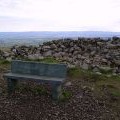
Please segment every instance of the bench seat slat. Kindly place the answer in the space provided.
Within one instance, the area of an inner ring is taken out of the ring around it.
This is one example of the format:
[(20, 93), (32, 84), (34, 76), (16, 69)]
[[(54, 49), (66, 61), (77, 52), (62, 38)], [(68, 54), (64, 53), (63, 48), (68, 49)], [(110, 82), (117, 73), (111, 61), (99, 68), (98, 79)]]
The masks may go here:
[(51, 83), (56, 82), (57, 83), (61, 83), (66, 79), (62, 78), (48, 77), (44, 76), (30, 75), (19, 74), (13, 73), (6, 73), (5, 75), (4, 73), (4, 78), (16, 79), (25, 80), (33, 80), (39, 82), (44, 82)]

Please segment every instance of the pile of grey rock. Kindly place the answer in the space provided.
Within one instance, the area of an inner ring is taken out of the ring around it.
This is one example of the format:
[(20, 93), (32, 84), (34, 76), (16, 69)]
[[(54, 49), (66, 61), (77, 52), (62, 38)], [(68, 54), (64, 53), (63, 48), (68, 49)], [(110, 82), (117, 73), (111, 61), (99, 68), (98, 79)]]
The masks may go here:
[(111, 38), (113, 39), (102, 40), (104, 39), (96, 38), (78, 38), (78, 40), (68, 39), (62, 39), (45, 42), (37, 47), (35, 46), (14, 46), (12, 47), (10, 52), (6, 52), (0, 51), (0, 57), (9, 60), (13, 59), (19, 56), (23, 58), (33, 59), (43, 59), (46, 57), (53, 57), (61, 62), (63, 62), (67, 64), (69, 68), (73, 67), (77, 67), (75, 66), (88, 70), (86, 69), (90, 69), (94, 71), (95, 72), (100, 73), (101, 69), (103, 71), (110, 71), (114, 74), (120, 74), (120, 38), (116, 37)]

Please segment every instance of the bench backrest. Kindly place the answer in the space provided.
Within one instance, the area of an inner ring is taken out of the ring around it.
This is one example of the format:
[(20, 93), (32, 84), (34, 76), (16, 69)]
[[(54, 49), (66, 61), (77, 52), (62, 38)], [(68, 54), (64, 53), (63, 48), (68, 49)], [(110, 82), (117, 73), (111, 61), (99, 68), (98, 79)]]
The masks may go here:
[(67, 70), (67, 68), (65, 64), (52, 64), (44, 63), (29, 61), (13, 60), (11, 64), (11, 72), (14, 73), (23, 74), (36, 75), (41, 76), (54, 77), (65, 78)]

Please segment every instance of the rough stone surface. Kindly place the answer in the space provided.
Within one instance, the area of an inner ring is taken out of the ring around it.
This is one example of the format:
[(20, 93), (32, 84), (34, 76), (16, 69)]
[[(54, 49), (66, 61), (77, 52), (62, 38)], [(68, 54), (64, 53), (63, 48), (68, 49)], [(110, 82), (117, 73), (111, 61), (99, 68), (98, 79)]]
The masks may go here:
[[(106, 40), (98, 38), (78, 38), (78, 40), (66, 39), (55, 40), (43, 43), (43, 45), (39, 45), (38, 47), (32, 46), (13, 46), (9, 52), (3, 51), (1, 49), (0, 54), (0, 58), (6, 59), (9, 60), (13, 58), (19, 57), (33, 59), (41, 59), (45, 57), (53, 57), (57, 59), (58, 60), (66, 62), (69, 66), (78, 66), (83, 68), (84, 69), (93, 69), (93, 71), (99, 72), (99, 67), (100, 68), (103, 67), (107, 67), (111, 69), (113, 69), (113, 73), (119, 74), (120, 72), (120, 38), (117, 38), (117, 39), (113, 37), (111, 40)], [(95, 70), (97, 69), (91, 66), (97, 66), (98, 68), (98, 70)]]

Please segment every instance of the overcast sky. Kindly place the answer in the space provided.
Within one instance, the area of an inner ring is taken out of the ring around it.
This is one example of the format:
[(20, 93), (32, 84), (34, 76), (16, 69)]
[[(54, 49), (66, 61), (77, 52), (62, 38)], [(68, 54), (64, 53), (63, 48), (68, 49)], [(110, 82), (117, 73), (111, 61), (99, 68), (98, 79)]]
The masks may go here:
[(0, 31), (113, 31), (120, 32), (120, 0), (0, 0)]

